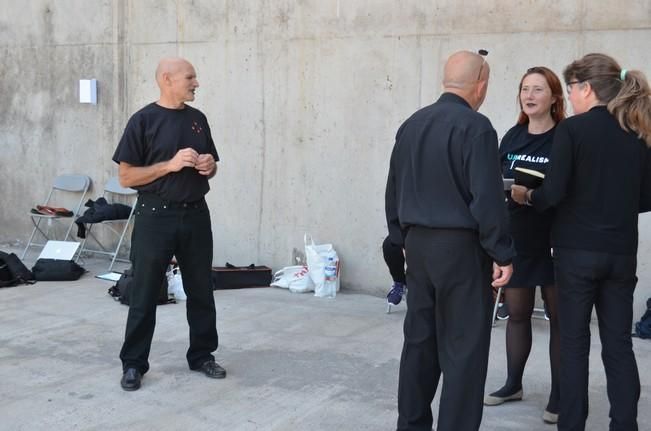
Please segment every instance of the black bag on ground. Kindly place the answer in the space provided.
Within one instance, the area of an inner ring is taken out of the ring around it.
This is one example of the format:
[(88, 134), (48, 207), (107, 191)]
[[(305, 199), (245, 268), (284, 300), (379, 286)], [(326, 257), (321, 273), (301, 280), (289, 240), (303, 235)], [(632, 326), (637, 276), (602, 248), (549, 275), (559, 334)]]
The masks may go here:
[(32, 269), (34, 277), (37, 281), (70, 281), (77, 280), (87, 271), (75, 262), (70, 260), (39, 258)]
[(271, 268), (264, 266), (256, 266), (253, 264), (243, 267), (237, 267), (227, 262), (224, 267), (213, 267), (212, 272), (213, 290), (224, 289), (234, 289), (256, 287), (269, 287), (272, 280), (272, 273)]
[(635, 330), (634, 335), (640, 338), (645, 339), (651, 339), (651, 297), (647, 301), (647, 309), (642, 317), (639, 322), (635, 322)]
[[(126, 269), (115, 285), (108, 289), (108, 293), (117, 301), (125, 305), (129, 305), (129, 301), (130, 289), (132, 289), (134, 277), (132, 268)], [(173, 299), (169, 299), (168, 294), (168, 281), (166, 276), (165, 276), (159, 292), (157, 303), (160, 305), (177, 302)]]
[(0, 251), (0, 287), (9, 287), (24, 283), (31, 284), (34, 282), (34, 276), (31, 272), (14, 253), (7, 253)]
[(13, 276), (6, 261), (0, 258), (0, 287), (10, 287), (18, 285), (19, 283), (18, 279)]

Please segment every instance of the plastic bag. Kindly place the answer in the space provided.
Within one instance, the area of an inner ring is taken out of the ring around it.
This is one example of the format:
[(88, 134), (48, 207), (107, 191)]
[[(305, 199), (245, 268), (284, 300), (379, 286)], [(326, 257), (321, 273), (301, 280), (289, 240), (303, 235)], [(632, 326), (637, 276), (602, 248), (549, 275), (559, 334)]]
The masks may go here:
[[(335, 297), (340, 287), (340, 267), (338, 255), (332, 244), (316, 244), (310, 235), (305, 234), (304, 238), (306, 258), (310, 277), (314, 284), (315, 297)], [(334, 275), (331, 272), (326, 280), (326, 265), (335, 267)]]
[(184, 291), (181, 273), (177, 266), (173, 268), (167, 272), (168, 284), (168, 295), (172, 297), (177, 300), (186, 300), (187, 298), (185, 291)]
[(274, 274), (274, 279), (270, 285), (276, 287), (289, 289), (292, 293), (302, 293), (314, 291), (314, 285), (309, 275), (309, 272), (307, 266), (290, 266), (282, 269)]

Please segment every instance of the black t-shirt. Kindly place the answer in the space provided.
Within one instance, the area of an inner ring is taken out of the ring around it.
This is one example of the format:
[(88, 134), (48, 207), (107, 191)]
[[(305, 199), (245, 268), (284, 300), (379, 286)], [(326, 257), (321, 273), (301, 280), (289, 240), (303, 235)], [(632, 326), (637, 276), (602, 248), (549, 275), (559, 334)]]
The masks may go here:
[[(148, 166), (172, 159), (180, 149), (191, 147), (200, 154), (211, 154), (217, 162), (219, 159), (205, 115), (197, 109), (187, 105), (181, 109), (169, 109), (152, 102), (134, 114), (129, 120), (113, 157), (116, 163), (125, 162), (135, 166)], [(177, 202), (191, 202), (201, 199), (209, 190), (208, 178), (193, 168), (187, 167), (177, 172), (170, 173), (148, 184), (132, 187), (140, 192), (153, 193), (166, 200)]]
[[(527, 125), (516, 125), (509, 130), (502, 139), (499, 149), (502, 171), (504, 178), (514, 178), (514, 168), (518, 167), (530, 169), (545, 173), (550, 157), (555, 127), (542, 134), (529, 134)], [(553, 210), (547, 210), (543, 212), (536, 211), (533, 207), (520, 205), (513, 201), (508, 193), (508, 206), (510, 217), (511, 232), (517, 253), (522, 256), (548, 255), (550, 248), (550, 232), (553, 219)]]

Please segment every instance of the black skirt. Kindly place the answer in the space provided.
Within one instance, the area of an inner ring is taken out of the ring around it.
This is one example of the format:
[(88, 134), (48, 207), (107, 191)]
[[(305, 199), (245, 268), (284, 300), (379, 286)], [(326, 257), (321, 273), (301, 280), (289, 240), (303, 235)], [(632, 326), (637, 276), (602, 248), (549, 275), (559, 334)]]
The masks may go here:
[(553, 260), (550, 252), (549, 255), (525, 256), (516, 255), (512, 260), (514, 271), (509, 283), (504, 287), (511, 288), (534, 288), (537, 286), (543, 286), (554, 285), (555, 281), (554, 275)]

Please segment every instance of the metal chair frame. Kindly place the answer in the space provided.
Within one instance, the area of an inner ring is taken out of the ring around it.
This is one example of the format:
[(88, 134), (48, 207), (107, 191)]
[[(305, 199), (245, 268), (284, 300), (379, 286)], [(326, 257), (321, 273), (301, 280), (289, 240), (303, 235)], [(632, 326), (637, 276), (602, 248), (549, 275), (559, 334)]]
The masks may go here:
[[(118, 257), (127, 232), (132, 222), (137, 199), (137, 191), (130, 188), (126, 188), (121, 186), (117, 177), (112, 177), (107, 182), (104, 188), (103, 197), (110, 203), (114, 203), (120, 201), (131, 206), (131, 211), (127, 219), (111, 220), (106, 220), (95, 223), (88, 223), (86, 226), (86, 235), (81, 244), (77, 259), (78, 261), (83, 253), (91, 253), (105, 255), (111, 257), (111, 261), (108, 270), (111, 271), (116, 261), (125, 262), (129, 262), (129, 259)], [(118, 239), (116, 246), (112, 249), (102, 243), (92, 230), (95, 225), (100, 225), (105, 226), (108, 231), (115, 235)], [(99, 249), (87, 248), (89, 237), (95, 242)], [(121, 229), (113, 226), (118, 224), (122, 224)]]
[[(28, 213), (34, 226), (25, 248), (20, 259), (24, 259), (30, 247), (44, 247), (46, 243), (35, 243), (34, 239), (37, 232), (47, 241), (55, 239), (56, 231), (50, 235), (50, 226), (54, 220), (62, 221), (63, 220), (70, 221), (62, 241), (67, 240), (72, 230), (76, 216), (78, 216), (91, 183), (90, 177), (84, 175), (65, 174), (57, 176), (54, 180), (47, 197), (42, 206), (48, 206), (52, 204), (51, 200), (61, 198), (63, 198), (63, 194), (70, 194), (75, 193), (80, 195), (79, 201), (77, 202), (75, 207), (71, 209), (73, 215), (69, 217), (58, 215)], [(45, 219), (47, 227), (44, 230), (42, 224)]]

